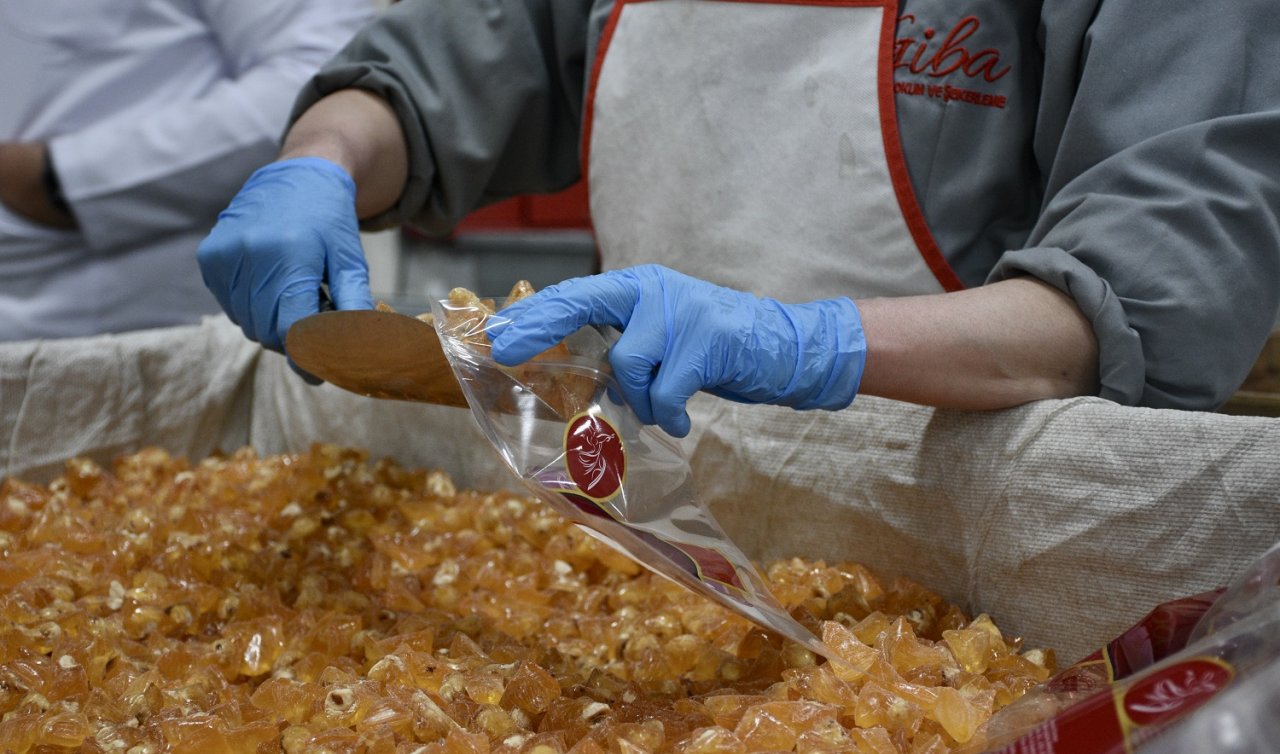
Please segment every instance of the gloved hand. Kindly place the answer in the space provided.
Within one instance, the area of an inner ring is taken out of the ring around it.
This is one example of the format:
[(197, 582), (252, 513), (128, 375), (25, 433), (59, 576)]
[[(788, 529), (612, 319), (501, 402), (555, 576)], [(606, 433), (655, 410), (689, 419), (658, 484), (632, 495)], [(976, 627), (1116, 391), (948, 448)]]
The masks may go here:
[(612, 325), (624, 331), (610, 352), (610, 362), (625, 399), (643, 422), (657, 425), (674, 436), (685, 436), (691, 428), (685, 402), (700, 389), (743, 402), (783, 404), (799, 409), (842, 409), (856, 397), (867, 353), (859, 312), (851, 300), (843, 298), (793, 305), (718, 286), (660, 266), (648, 265), (565, 281), (505, 308), (490, 330), (493, 358), (508, 367), (526, 361), (584, 325)]
[(285, 336), (292, 323), (320, 309), (321, 283), (327, 281), (334, 305), (339, 309), (372, 308), (367, 266), (361, 245), (355, 209), (355, 183), (340, 166), (320, 158), (305, 157), (268, 164), (254, 173), (222, 213), (210, 234), (198, 247), (197, 256), (205, 283), (233, 321), (241, 327), (247, 337), (273, 350), (282, 351)]

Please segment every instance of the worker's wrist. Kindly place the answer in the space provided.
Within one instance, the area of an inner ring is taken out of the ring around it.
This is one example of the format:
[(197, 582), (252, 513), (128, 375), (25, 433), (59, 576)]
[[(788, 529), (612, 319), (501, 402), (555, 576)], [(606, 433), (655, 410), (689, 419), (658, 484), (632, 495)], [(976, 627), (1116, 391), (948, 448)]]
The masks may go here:
[(68, 229), (76, 227), (76, 222), (65, 203), (60, 207), (54, 204), (46, 186), (45, 166), (47, 146), (40, 142), (0, 142), (0, 203), (13, 213), (33, 223), (53, 228)]
[(349, 171), (342, 165), (324, 157), (312, 156), (300, 156), (296, 157), (283, 158), (272, 164), (281, 168), (294, 167), (305, 167), (334, 175), (351, 186), (354, 191), (354, 181)]
[(322, 193), (329, 194), (336, 188), (354, 206), (356, 185), (350, 175), (342, 166), (322, 157), (305, 156), (278, 160), (257, 169), (246, 182), (242, 191), (268, 186), (276, 190), (282, 187), (306, 191), (308, 196), (316, 198)]
[(390, 104), (374, 93), (358, 89), (342, 89), (329, 94), (312, 104), (290, 128), (280, 154), (281, 159), (308, 156), (325, 158), (342, 167), (357, 184), (357, 215), (362, 218), (376, 217), (392, 209), (402, 194), (408, 178), (408, 148), (398, 120)]
[(344, 171), (349, 176), (354, 176), (355, 172), (354, 160), (348, 155), (348, 151), (342, 147), (336, 139), (310, 139), (291, 141), (287, 139), (277, 158), (278, 162), (309, 158), (327, 161)]
[(867, 348), (859, 310), (852, 300), (843, 297), (787, 307), (788, 315), (796, 329), (799, 349), (797, 369), (786, 405), (803, 410), (813, 409), (840, 410), (851, 404), (858, 392), (865, 365)]
[(280, 160), (308, 157), (323, 158), (339, 166), (353, 179), (357, 179), (371, 168), (371, 145), (367, 144), (368, 133), (364, 125), (368, 117), (363, 111), (369, 107), (366, 102), (372, 96), (359, 90), (340, 90), (329, 94), (311, 105), (292, 125), (285, 136), (279, 156)]

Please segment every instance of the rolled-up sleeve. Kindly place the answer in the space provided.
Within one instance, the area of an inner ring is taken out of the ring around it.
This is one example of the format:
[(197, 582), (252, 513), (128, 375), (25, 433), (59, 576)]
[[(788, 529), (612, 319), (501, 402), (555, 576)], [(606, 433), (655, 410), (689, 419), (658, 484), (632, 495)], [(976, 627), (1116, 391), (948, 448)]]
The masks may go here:
[(594, 16), (592, 0), (407, 0), (389, 8), (306, 86), (294, 108), (294, 119), (323, 96), (343, 88), (361, 88), (387, 99), (398, 117), (409, 151), (409, 178), (399, 201), (387, 213), (365, 220), (367, 228), (409, 222), (428, 232), (445, 233), (474, 208), (518, 194), (554, 191), (571, 185), (580, 175), (578, 153), (591, 21)]
[(1150, 5), (1130, 0), (1111, 0), (1058, 12), (1045, 10), (1041, 30), (1045, 48), (1044, 85), (1034, 152), (1047, 181), (1044, 207), (1025, 248), (1004, 253), (988, 280), (1031, 274), (1070, 295), (1093, 326), (1099, 344), (1101, 396), (1127, 404), (1209, 410), (1222, 404), (1246, 376), (1280, 310), (1280, 94), (1280, 18), (1257, 1), (1220, 6), (1177, 0), (1153, 14)]

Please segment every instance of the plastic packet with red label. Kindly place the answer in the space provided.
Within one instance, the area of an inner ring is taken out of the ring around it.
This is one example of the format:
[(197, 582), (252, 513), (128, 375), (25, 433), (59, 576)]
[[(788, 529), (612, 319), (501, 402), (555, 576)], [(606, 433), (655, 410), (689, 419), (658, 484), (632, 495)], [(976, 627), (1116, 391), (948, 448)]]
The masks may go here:
[(491, 315), (482, 304), (433, 303), (433, 313), (442, 346), (480, 428), (508, 466), (533, 494), (591, 533), (649, 569), (714, 600), (738, 614), (828, 657), (827, 647), (778, 603), (752, 563), (733, 543), (695, 493), (689, 464), (675, 441), (660, 430), (642, 424), (620, 396), (606, 357), (617, 331), (586, 327), (527, 363), (510, 369), (492, 360), (486, 331)]
[(1252, 565), (1230, 588), (1162, 604), (1122, 635), (992, 717), (971, 752), (990, 751), (1005, 754), (1163, 754), (1270, 752), (1280, 750), (1280, 543)]

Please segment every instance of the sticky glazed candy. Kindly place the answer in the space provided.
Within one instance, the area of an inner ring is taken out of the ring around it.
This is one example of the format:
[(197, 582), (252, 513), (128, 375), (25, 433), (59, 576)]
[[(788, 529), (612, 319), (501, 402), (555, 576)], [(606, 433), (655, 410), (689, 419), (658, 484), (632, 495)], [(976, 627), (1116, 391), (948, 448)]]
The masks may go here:
[(771, 635), (643, 569), (534, 501), (513, 494), (458, 490), (447, 475), (369, 459), (360, 450), (318, 445), (305, 454), (260, 457), (249, 449), (191, 464), (154, 448), (118, 459), (110, 470), (78, 458), (48, 487), (7, 479), (0, 490), (0, 751), (248, 754), (316, 752), (390, 754), (672, 752), (711, 754), (776, 751), (924, 754), (981, 749), (983, 721), (1051, 674), (1052, 652), (1022, 651), (984, 615), (973, 619), (913, 582), (881, 579), (859, 565), (788, 560), (770, 565), (766, 574), (781, 601), (844, 659), (835, 664)]

